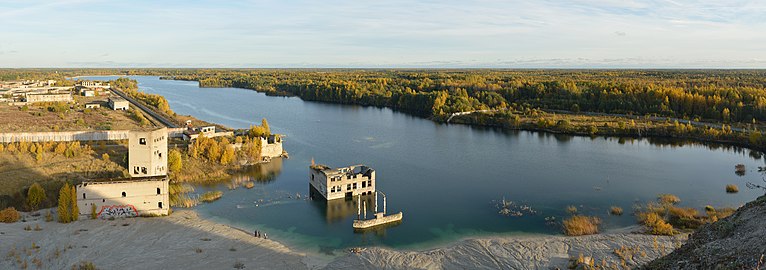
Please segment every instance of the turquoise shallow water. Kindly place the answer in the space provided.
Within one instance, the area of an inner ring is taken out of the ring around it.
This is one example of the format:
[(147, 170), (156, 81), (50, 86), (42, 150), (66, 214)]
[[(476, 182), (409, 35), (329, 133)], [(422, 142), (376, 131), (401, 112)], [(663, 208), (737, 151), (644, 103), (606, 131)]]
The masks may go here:
[[(270, 97), (250, 90), (231, 88), (199, 88), (195, 82), (160, 80), (156, 77), (136, 76), (141, 90), (165, 96), (175, 112), (237, 128), (245, 128), (265, 117), (274, 132), (285, 134), (285, 147), (291, 158), (252, 168), (233, 178), (233, 182), (256, 180), (256, 188), (230, 190), (224, 185), (199, 189), (219, 189), (227, 191), (221, 200), (196, 208), (201, 214), (214, 220), (250, 230), (258, 229), (294, 248), (308, 251), (330, 253), (335, 249), (363, 245), (379, 245), (402, 249), (421, 249), (452, 242), (465, 237), (538, 233), (543, 234), (559, 234), (559, 227), (546, 224), (545, 217), (565, 217), (564, 207), (576, 204), (582, 213), (602, 216), (606, 229), (634, 225), (635, 219), (629, 214), (618, 217), (606, 214), (611, 205), (623, 207), (628, 214), (634, 204), (652, 200), (660, 193), (677, 194), (686, 206), (701, 207), (705, 205), (736, 207), (757, 197), (759, 192), (745, 188), (746, 181), (760, 181), (761, 175), (755, 170), (765, 162), (758, 154), (745, 149), (688, 144), (680, 147), (644, 139), (590, 138), (527, 132), (512, 132), (456, 125), (443, 125), (383, 108), (365, 107), (306, 102), (294, 97)], [(357, 211), (352, 203), (343, 201), (330, 203), (308, 200), (308, 166), (312, 158), (331, 167), (363, 163), (377, 169), (378, 189), (388, 194), (388, 211), (404, 211), (404, 222), (397, 226), (364, 233), (354, 233), (350, 225)], [(518, 217), (501, 216), (496, 206), (503, 199), (528, 205), (537, 212)], [(734, 175), (734, 164), (744, 163), (749, 171), (742, 177)], [(739, 194), (724, 193), (724, 186), (731, 183), (741, 186)], [(89, 77), (97, 80), (115, 77)]]

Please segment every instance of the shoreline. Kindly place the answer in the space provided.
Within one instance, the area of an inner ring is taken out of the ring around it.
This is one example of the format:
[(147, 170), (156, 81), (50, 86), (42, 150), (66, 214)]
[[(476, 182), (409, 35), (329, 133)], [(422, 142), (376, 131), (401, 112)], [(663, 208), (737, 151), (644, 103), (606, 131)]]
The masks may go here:
[[(319, 254), (298, 251), (276, 240), (257, 238), (243, 229), (202, 218), (195, 210), (178, 210), (169, 216), (148, 218), (135, 218), (111, 220), (82, 220), (67, 224), (44, 221), (43, 215), (34, 217), (24, 212), (27, 221), (0, 225), (0, 254), (8, 254), (0, 259), (0, 268), (7, 269), (20, 268), (21, 263), (41, 263), (41, 268), (66, 269), (81, 261), (93, 262), (98, 268), (151, 269), (161, 264), (186, 269), (231, 268), (240, 264), (249, 269), (375, 269), (379, 268), (406, 269), (463, 268), (467, 267), (531, 269), (545, 267), (567, 267), (570, 259), (582, 254), (599, 262), (603, 259), (610, 265), (621, 263), (621, 258), (615, 253), (615, 249), (624, 248), (636, 254), (625, 264), (632, 266), (642, 264), (672, 251), (685, 240), (685, 236), (672, 237), (637, 234), (628, 228), (607, 231), (601, 234), (575, 237), (535, 234), (511, 236), (468, 237), (434, 247), (414, 250), (397, 250), (385, 247), (368, 247), (330, 257)], [(34, 228), (39, 226), (41, 230), (24, 230), (27, 226)]]

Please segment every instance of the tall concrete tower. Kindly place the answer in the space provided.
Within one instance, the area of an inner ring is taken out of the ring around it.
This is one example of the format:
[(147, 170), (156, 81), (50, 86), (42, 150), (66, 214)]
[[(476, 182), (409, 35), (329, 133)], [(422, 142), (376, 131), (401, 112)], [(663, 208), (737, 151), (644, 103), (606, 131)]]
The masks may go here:
[(168, 135), (167, 128), (163, 128), (152, 131), (131, 131), (129, 135), (129, 140), (128, 151), (129, 149), (128, 167), (131, 177), (139, 177), (162, 176), (167, 175), (167, 155)]

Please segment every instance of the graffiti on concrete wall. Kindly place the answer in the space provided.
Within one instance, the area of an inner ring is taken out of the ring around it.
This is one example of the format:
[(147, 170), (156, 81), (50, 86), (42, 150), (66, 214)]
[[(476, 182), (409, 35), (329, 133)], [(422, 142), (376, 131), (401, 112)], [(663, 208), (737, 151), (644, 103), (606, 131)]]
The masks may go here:
[(138, 212), (136, 208), (132, 205), (112, 205), (110, 206), (102, 206), (102, 207), (98, 214), (98, 217), (104, 219), (110, 218), (127, 217), (134, 217), (138, 216)]

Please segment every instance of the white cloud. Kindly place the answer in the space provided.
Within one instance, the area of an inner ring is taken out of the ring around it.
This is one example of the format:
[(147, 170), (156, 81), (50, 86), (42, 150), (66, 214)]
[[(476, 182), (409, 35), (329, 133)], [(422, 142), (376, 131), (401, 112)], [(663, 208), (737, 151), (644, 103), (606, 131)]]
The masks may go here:
[(584, 67), (605, 65), (616, 66), (696, 67), (717, 64), (724, 66), (766, 67), (763, 62), (752, 59), (766, 59), (766, 35), (762, 34), (766, 24), (762, 17), (766, 5), (757, 1), (735, 1), (720, 2), (685, 0), (508, 1), (492, 0), (466, 1), (342, 1), (254, 1), (222, 4), (218, 2), (88, 1), (12, 1), (0, 2), (0, 34), (4, 41), (4, 51), (17, 50), (17, 54), (0, 56), (0, 66), (132, 65), (291, 66), (498, 66), (507, 67), (537, 65)]

